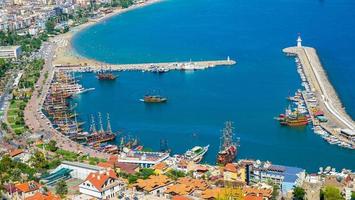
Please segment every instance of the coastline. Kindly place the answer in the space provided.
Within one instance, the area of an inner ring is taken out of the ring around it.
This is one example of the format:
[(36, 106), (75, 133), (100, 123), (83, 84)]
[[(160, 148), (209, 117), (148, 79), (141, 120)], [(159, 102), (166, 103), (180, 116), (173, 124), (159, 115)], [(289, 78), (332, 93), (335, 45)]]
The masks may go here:
[(86, 66), (105, 65), (110, 64), (104, 62), (84, 57), (80, 55), (76, 52), (72, 46), (72, 40), (75, 35), (80, 32), (92, 26), (102, 22), (108, 19), (130, 11), (145, 7), (162, 1), (164, 0), (147, 0), (146, 2), (139, 4), (126, 8), (116, 8), (113, 12), (103, 16), (100, 18), (94, 20), (90, 20), (86, 23), (85, 23), (73, 28), (68, 32), (57, 36), (51, 39), (52, 42), (56, 43), (57, 49), (56, 47), (53, 62), (54, 65), (75, 65)]

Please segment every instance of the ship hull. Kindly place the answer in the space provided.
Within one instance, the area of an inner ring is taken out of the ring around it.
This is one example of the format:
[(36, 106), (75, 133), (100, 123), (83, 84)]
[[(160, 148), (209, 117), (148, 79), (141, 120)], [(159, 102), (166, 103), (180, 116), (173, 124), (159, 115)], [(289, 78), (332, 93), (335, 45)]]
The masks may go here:
[(232, 163), (236, 158), (237, 153), (237, 149), (236, 146), (231, 146), (229, 147), (223, 151), (220, 151), (217, 156), (217, 163), (220, 164), (224, 165), (228, 163)]

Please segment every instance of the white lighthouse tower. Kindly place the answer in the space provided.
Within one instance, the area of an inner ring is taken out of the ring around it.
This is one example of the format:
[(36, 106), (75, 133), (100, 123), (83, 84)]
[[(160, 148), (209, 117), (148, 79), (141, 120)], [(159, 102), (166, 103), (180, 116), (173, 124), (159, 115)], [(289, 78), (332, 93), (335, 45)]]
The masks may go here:
[(297, 43), (297, 47), (300, 48), (302, 47), (302, 40), (300, 34), (298, 34)]

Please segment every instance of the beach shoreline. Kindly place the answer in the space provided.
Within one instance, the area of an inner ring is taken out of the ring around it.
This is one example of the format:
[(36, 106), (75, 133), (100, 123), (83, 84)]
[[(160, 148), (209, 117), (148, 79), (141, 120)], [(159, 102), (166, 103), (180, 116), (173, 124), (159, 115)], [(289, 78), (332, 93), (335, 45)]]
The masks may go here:
[(54, 65), (70, 65), (89, 66), (106, 65), (111, 63), (103, 62), (88, 58), (78, 54), (75, 50), (72, 45), (72, 40), (76, 34), (92, 26), (103, 22), (106, 20), (124, 13), (141, 8), (158, 3), (164, 0), (147, 0), (145, 3), (137, 4), (127, 8), (117, 8), (113, 10), (113, 12), (103, 16), (101, 18), (93, 20), (89, 20), (89, 21), (73, 28), (68, 32), (54, 37), (50, 40), (58, 45), (57, 46), (54, 57), (53, 62)]

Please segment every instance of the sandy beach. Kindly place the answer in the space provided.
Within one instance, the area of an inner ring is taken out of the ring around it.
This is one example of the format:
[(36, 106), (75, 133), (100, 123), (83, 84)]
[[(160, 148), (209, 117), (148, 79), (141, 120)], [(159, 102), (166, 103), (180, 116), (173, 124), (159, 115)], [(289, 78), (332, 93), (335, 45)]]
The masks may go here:
[(51, 39), (52, 42), (56, 43), (57, 47), (55, 51), (53, 62), (54, 65), (72, 65), (89, 66), (106, 65), (107, 63), (102, 62), (91, 59), (86, 58), (78, 55), (72, 47), (71, 42), (72, 39), (75, 34), (87, 28), (110, 18), (121, 14), (126, 12), (140, 8), (157, 3), (163, 0), (148, 0), (144, 3), (134, 5), (128, 8), (116, 8), (113, 12), (106, 15), (100, 18), (94, 20), (90, 20), (86, 23), (73, 28), (68, 32), (64, 34), (59, 35)]

